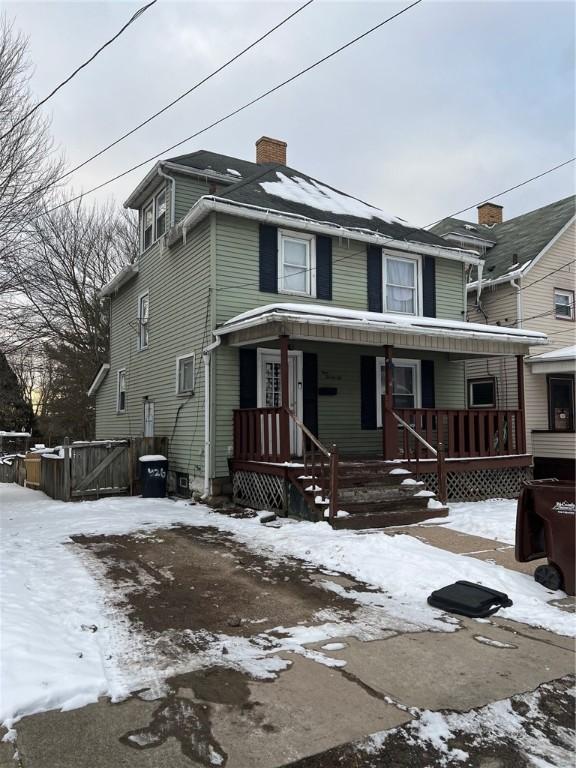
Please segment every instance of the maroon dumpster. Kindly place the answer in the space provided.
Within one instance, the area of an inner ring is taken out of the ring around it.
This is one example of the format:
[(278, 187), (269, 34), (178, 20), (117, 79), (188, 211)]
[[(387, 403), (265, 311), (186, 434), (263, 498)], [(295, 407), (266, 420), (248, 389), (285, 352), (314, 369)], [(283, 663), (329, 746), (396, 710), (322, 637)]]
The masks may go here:
[(534, 575), (535, 580), (551, 590), (563, 589), (568, 595), (576, 594), (575, 582), (576, 488), (574, 482), (561, 481), (554, 479), (526, 482), (519, 497), (517, 511), (515, 557), (520, 562), (528, 562), (536, 559), (547, 558), (549, 564), (537, 566)]

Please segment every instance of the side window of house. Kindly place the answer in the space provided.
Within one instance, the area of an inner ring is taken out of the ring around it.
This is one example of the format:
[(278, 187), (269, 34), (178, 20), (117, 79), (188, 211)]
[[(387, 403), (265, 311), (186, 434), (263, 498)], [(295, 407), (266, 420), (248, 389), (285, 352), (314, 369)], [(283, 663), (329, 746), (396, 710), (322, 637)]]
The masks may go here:
[(419, 270), (419, 259), (390, 256), (385, 254), (383, 267), (384, 293), (384, 312), (408, 314), (413, 315), (419, 314), (419, 285), (420, 281)]
[(195, 356), (194, 354), (187, 355), (177, 358), (176, 372), (177, 380), (177, 394), (190, 394), (194, 392)]
[(120, 369), (117, 374), (117, 398), (116, 409), (118, 413), (124, 413), (126, 409), (126, 373), (125, 369)]
[(470, 408), (496, 408), (496, 380), (492, 377), (484, 377), (486, 378), (468, 379), (468, 399)]
[(570, 290), (558, 289), (554, 289), (554, 314), (557, 319), (570, 320), (574, 320), (575, 314), (575, 309), (574, 305), (575, 297), (575, 292)]
[(138, 349), (142, 350), (147, 348), (149, 344), (149, 293), (144, 293), (138, 297)]
[(315, 237), (283, 231), (279, 231), (278, 256), (279, 292), (302, 295), (315, 296), (316, 292), (315, 257)]

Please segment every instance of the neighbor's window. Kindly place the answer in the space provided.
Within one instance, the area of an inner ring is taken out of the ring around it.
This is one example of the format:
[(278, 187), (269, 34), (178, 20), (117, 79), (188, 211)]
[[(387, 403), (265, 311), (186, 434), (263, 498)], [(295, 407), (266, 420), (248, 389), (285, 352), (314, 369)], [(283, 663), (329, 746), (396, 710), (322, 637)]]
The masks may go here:
[(315, 282), (314, 276), (315, 266), (314, 236), (302, 236), (296, 233), (285, 232), (279, 231), (279, 292), (315, 296), (314, 288)]
[(193, 393), (194, 387), (195, 357), (193, 353), (189, 355), (177, 358), (177, 394), (186, 394)]
[(384, 285), (384, 311), (388, 312), (414, 315), (418, 314), (418, 282), (419, 260), (385, 256), (383, 273)]
[(143, 209), (143, 250), (145, 250), (152, 244), (153, 238), (153, 232), (154, 216), (153, 212), (154, 208), (153, 201)]
[(149, 343), (149, 294), (145, 293), (140, 296), (138, 300), (138, 348), (141, 350), (147, 348)]
[(553, 431), (574, 431), (574, 375), (550, 375), (548, 381), (549, 429)]
[(555, 289), (554, 292), (554, 307), (555, 317), (558, 319), (563, 319), (574, 320), (574, 305), (575, 295), (574, 291), (567, 290)]
[(468, 380), (468, 396), (470, 408), (496, 408), (496, 383), (494, 377), (481, 378)]
[(166, 195), (164, 190), (155, 197), (155, 239), (157, 239), (165, 233), (166, 223)]
[(118, 413), (124, 413), (126, 409), (126, 373), (125, 369), (120, 369), (117, 374), (117, 405), (116, 409)]

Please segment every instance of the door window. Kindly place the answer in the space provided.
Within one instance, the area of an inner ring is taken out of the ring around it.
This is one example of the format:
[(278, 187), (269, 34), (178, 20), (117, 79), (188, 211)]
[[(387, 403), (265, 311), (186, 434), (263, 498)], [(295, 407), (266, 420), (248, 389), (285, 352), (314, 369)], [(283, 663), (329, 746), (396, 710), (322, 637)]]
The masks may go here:
[(280, 362), (265, 360), (264, 365), (264, 406), (274, 408), (280, 407), (281, 403), (281, 383)]
[[(411, 409), (420, 407), (420, 360), (393, 360), (392, 378), (393, 390), (393, 406), (397, 409)], [(385, 370), (385, 361), (382, 357), (377, 360), (377, 404), (378, 426), (382, 426), (382, 398), (386, 391)]]

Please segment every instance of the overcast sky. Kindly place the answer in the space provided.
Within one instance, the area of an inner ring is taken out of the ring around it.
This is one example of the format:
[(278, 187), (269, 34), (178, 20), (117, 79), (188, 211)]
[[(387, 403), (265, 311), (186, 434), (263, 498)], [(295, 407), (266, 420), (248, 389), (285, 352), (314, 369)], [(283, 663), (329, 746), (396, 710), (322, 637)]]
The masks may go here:
[[(256, 138), (266, 134), (288, 142), (288, 165), (422, 226), (574, 156), (575, 43), (575, 6), (573, 2), (469, 1), (447, 2), (425, 1), (324, 65), (250, 109), (166, 156), (207, 149), (252, 160)], [(303, 2), (174, 2), (159, 0), (120, 38), (46, 105), (55, 142), (71, 165), (77, 164), (196, 82)], [(75, 191), (85, 190), (162, 150), (264, 91), (409, 3), (389, 2), (333, 2), (318, 0), (235, 64), (145, 128), (70, 178)], [(31, 84), (36, 97), (42, 97), (117, 30), (144, 3), (116, 2), (3, 2), (0, 6), (29, 39), (29, 50), (35, 69)], [(499, 199), (506, 219), (574, 193), (574, 165)], [(97, 193), (100, 200), (112, 197), (120, 204), (148, 169), (148, 165)]]

